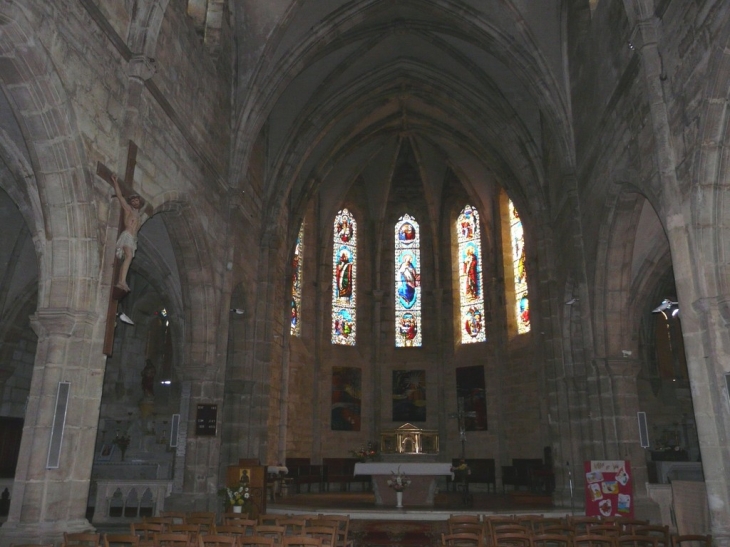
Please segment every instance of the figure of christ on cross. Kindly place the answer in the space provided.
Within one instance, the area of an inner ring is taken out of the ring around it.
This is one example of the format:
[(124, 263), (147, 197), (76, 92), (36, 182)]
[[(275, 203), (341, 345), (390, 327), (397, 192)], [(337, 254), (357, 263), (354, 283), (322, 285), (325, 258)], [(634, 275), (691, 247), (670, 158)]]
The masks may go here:
[(144, 201), (136, 192), (124, 198), (116, 176), (112, 173), (111, 180), (115, 190), (116, 196), (122, 208), (124, 221), (124, 229), (119, 236), (116, 245), (116, 257), (123, 260), (119, 272), (118, 280), (115, 286), (129, 293), (130, 289), (126, 282), (128, 270), (137, 248), (137, 235), (142, 224), (150, 217), (143, 211)]

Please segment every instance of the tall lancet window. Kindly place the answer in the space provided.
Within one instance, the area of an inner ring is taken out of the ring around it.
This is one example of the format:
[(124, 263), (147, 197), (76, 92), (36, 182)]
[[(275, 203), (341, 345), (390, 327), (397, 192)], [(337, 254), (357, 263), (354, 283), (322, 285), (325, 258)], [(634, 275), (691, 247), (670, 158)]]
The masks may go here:
[(422, 346), (421, 321), (420, 255), (420, 231), (418, 223), (410, 215), (404, 214), (396, 224), (394, 232), (395, 244), (395, 333), (396, 347), (418, 347)]
[(301, 310), (301, 295), (303, 264), (303, 244), (304, 222), (302, 222), (297, 236), (292, 263), (291, 302), (291, 322), (290, 331), (291, 335), (299, 337), (301, 334), (300, 314)]
[(343, 209), (337, 215), (334, 222), (333, 239), (333, 268), (332, 299), (332, 331), (331, 340), (333, 344), (348, 345), (355, 345), (356, 339), (356, 281), (357, 225), (355, 219), (347, 209)]
[(515, 309), (518, 334), (526, 333), (530, 331), (530, 318), (526, 268), (525, 267), (525, 256), (523, 226), (518, 212), (511, 200), (509, 200), (510, 233), (511, 240), (515, 293)]
[(459, 285), (461, 320), (461, 342), (465, 344), (486, 341), (486, 335), (483, 322), (484, 314), (483, 281), (482, 277), (480, 224), (478, 211), (470, 205), (466, 205), (458, 217), (455, 225), (457, 236), (459, 259)]

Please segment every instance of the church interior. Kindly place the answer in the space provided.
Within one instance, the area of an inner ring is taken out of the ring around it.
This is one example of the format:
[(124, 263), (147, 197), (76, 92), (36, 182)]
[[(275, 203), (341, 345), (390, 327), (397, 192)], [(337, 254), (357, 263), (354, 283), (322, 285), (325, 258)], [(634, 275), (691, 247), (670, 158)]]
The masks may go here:
[[(142, 510), (219, 511), (228, 470), (243, 460), (266, 466), (310, 466), (322, 475), (339, 460), (375, 459), (450, 463), (461, 458), (490, 465), (489, 487), (502, 491), (522, 487), (518, 462), (535, 461), (554, 508), (583, 507), (590, 461), (627, 462), (633, 475), (632, 513), (659, 522), (666, 508), (656, 496), (683, 480), (697, 485), (715, 545), (730, 545), (730, 233), (730, 162), (725, 136), (730, 120), (730, 4), (715, 0), (342, 0), (7, 0), (0, 2), (0, 438), (0, 545), (60, 537), (64, 531), (84, 530), (135, 505)], [(427, 432), (423, 438), (393, 441), (402, 426)]]

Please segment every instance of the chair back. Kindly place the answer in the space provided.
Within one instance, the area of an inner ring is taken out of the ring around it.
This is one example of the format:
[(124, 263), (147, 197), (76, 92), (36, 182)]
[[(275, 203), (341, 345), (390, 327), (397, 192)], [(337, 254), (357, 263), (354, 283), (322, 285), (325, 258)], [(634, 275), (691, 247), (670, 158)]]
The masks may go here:
[(318, 526), (309, 526), (305, 528), (303, 535), (314, 538), (319, 539), (322, 546), (325, 547), (336, 547), (338, 532), (338, 527)]
[(684, 535), (675, 535), (671, 536), (672, 543), (672, 547), (712, 547), (712, 535), (682, 534)]
[(243, 536), (239, 538), (239, 547), (260, 547), (258, 546), (272, 547), (276, 544), (274, 538), (252, 535), (254, 536)]
[(530, 533), (503, 533), (501, 534), (495, 535), (493, 545), (499, 547), (532, 547), (532, 537)]
[(554, 534), (537, 534), (532, 537), (533, 547), (572, 547), (572, 535)]
[(254, 530), (254, 526), (226, 525), (220, 525), (216, 527), (216, 531), (218, 535), (225, 535), (238, 537), (242, 536), (253, 535)]
[(64, 532), (63, 535), (64, 539), (63, 546), (76, 547), (96, 547), (100, 544), (101, 538), (101, 534), (89, 532), (73, 533)]
[(200, 534), (198, 537), (198, 547), (238, 547), (238, 538), (235, 536), (213, 535), (207, 534)]
[(631, 531), (631, 533), (635, 535), (649, 535), (657, 538), (657, 542), (660, 547), (671, 547), (669, 527), (668, 526), (652, 525), (633, 525)]
[(266, 537), (273, 538), (276, 545), (281, 545), (282, 539), (284, 536), (284, 527), (274, 525), (264, 524), (258, 524), (255, 529), (255, 535)]
[(292, 517), (278, 519), (276, 525), (284, 527), (284, 535), (289, 536), (299, 536), (304, 535), (304, 529), (307, 525), (307, 521), (304, 519)]
[(620, 527), (616, 524), (611, 523), (609, 524), (588, 524), (588, 534), (595, 535), (605, 535), (613, 537), (618, 537), (622, 535), (622, 531)]
[(139, 537), (132, 534), (104, 534), (103, 539), (103, 547), (139, 547)]
[(581, 534), (573, 537), (573, 543), (574, 547), (615, 547), (616, 538), (608, 535), (601, 535)]
[(617, 538), (616, 543), (617, 547), (657, 547), (658, 542), (656, 537), (647, 535), (623, 535)]
[(173, 524), (180, 524), (184, 523), (188, 515), (186, 512), (178, 511), (161, 511), (159, 516), (164, 518), (171, 519)]
[[(349, 534), (350, 515), (332, 515), (322, 514), (320, 516), (323, 521), (333, 521), (337, 523), (337, 547), (347, 547), (349, 540), (348, 538)], [(310, 526), (315, 525), (310, 520), (309, 524)]]
[(441, 534), (441, 545), (444, 547), (483, 547), (483, 540), (482, 536), (474, 533), (462, 532), (464, 533), (457, 533)]
[(282, 547), (321, 547), (322, 543), (319, 539), (306, 536), (287, 536), (283, 538)]
[(190, 536), (186, 533), (159, 533), (154, 535), (153, 542), (154, 547), (190, 547), (191, 543)]
[(163, 524), (140, 522), (134, 522), (129, 525), (132, 533), (140, 538), (140, 543), (148, 542), (152, 542), (155, 534), (159, 534), (165, 532)]

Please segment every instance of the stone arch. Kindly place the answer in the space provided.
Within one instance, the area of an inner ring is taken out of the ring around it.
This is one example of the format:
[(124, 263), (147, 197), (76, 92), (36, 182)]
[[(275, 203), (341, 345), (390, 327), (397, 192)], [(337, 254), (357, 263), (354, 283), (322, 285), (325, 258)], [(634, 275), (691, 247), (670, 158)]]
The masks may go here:
[[(3, 67), (2, 82), (4, 91), (12, 107), (28, 147), (35, 185), (29, 185), (25, 191), (28, 197), (19, 203), (24, 214), (34, 213), (31, 225), (35, 237), (42, 234), (44, 241), (36, 243), (44, 248), (40, 256), (39, 309), (64, 307), (75, 310), (95, 309), (95, 289), (99, 273), (99, 254), (86, 242), (98, 240), (94, 227), (95, 214), (84, 150), (73, 113), (73, 107), (41, 43), (34, 38), (33, 23), (17, 4), (9, 4), (0, 15), (4, 24), (0, 39)], [(39, 123), (40, 118), (54, 117), (55, 124)], [(67, 268), (59, 268), (59, 264), (66, 264)], [(42, 212), (42, 220), (36, 217)]]

